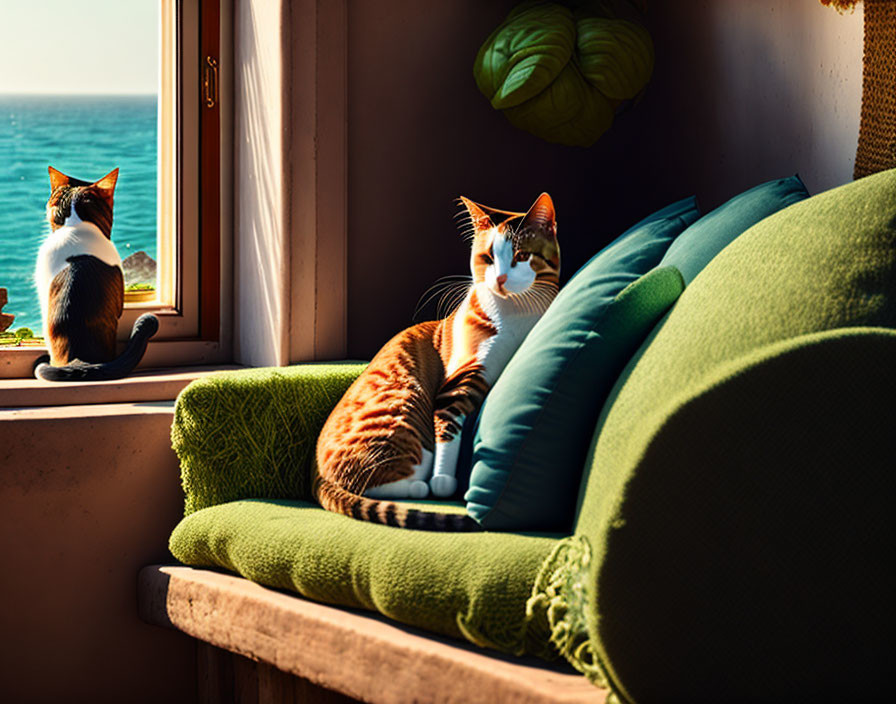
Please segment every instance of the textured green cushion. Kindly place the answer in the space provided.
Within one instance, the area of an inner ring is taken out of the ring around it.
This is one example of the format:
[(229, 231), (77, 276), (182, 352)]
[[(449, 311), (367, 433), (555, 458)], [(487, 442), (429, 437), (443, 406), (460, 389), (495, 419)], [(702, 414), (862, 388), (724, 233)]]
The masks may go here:
[(674, 237), (698, 216), (694, 198), (683, 200), (640, 222), (591, 259), (563, 288), (549, 309), (527, 337), (489, 393), (482, 409), (474, 443), (471, 482), (465, 496), (468, 512), (488, 530), (568, 530), (584, 458), (597, 414), (619, 371), (658, 318), (665, 312), (681, 292), (681, 276), (672, 268), (654, 271), (640, 281), (636, 281), (655, 266)]
[(319, 432), (332, 408), (364, 367), (363, 363), (347, 363), (308, 364), (284, 368), (251, 369), (208, 376), (191, 383), (178, 397), (172, 429), (172, 445), (181, 462), (186, 514), (216, 504), (243, 498), (309, 499), (308, 477)]
[(589, 626), (596, 657), (616, 690), (629, 700), (716, 698), (773, 699), (853, 698), (881, 684), (882, 660), (892, 660), (893, 584), (882, 573), (881, 556), (893, 554), (894, 375), (896, 352), (892, 331), (862, 331), (861, 326), (896, 328), (896, 171), (887, 171), (801, 201), (761, 221), (718, 254), (692, 283), (622, 373), (601, 414), (586, 469), (575, 531), (593, 547)]
[(686, 283), (690, 282), (721, 250), (749, 228), (764, 218), (809, 196), (801, 179), (795, 175), (790, 177), (763, 183), (736, 196), (690, 225), (670, 246), (661, 262), (660, 266), (675, 266), (682, 274)]
[(319, 506), (298, 502), (249, 500), (232, 502), (200, 510), (184, 518), (170, 537), (170, 548), (175, 557), (188, 565), (226, 568), (267, 586), (291, 590), (316, 601), (377, 611), (397, 621), (514, 654), (528, 653), (549, 658), (557, 655), (546, 639), (547, 627), (541, 610), (527, 616), (526, 605), (542, 563), (557, 542), (553, 538), (514, 534), (480, 533), (452, 534), (407, 530), (370, 524), (322, 510)]

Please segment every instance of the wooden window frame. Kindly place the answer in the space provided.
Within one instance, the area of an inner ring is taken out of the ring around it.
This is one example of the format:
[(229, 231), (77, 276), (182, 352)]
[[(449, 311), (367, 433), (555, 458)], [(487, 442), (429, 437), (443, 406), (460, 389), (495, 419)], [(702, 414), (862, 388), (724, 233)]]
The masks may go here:
[[(173, 121), (172, 132), (165, 136), (160, 128), (160, 152), (167, 148), (170, 159), (160, 153), (160, 170), (167, 170), (174, 183), (160, 183), (159, 227), (173, 227), (176, 231), (172, 242), (160, 244), (160, 275), (169, 278), (157, 286), (163, 301), (127, 305), (119, 323), (119, 341), (126, 341), (134, 321), (141, 313), (152, 312), (160, 318), (160, 330), (149, 345), (140, 367), (159, 367), (215, 364), (231, 360), (230, 326), (222, 325), (223, 284), (230, 286), (222, 275), (222, 258), (229, 258), (229, 243), (222, 230), (222, 206), (231, 207), (222, 198), (222, 191), (228, 187), (230, 175), (221, 168), (229, 159), (230, 147), (222, 143), (221, 135), (230, 125), (232, 46), (220, 40), (231, 31), (232, 0), (161, 0), (162, 22), (162, 71), (160, 91), (173, 91), (175, 97), (168, 118)], [(0, 350), (0, 378), (31, 377), (34, 361), (47, 350), (31, 347)], [(161, 258), (167, 250), (175, 263), (167, 269)], [(212, 104), (207, 103), (209, 88), (214, 95)], [(173, 23), (164, 17), (165, 12), (173, 13)], [(206, 83), (206, 69), (213, 86)]]

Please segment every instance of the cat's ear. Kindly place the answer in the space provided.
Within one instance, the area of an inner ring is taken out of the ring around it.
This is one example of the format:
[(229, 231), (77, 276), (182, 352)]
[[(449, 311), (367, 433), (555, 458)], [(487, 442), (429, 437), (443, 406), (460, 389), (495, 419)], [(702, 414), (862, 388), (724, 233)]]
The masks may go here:
[(533, 230), (542, 232), (549, 236), (556, 236), (556, 219), (554, 206), (551, 197), (545, 192), (539, 196), (524, 217), (520, 225), (520, 230)]
[(465, 197), (461, 196), (460, 199), (470, 216), (471, 222), (477, 231), (479, 231), (491, 228), (494, 224), (489, 214), (479, 205)]
[(50, 165), (48, 166), (48, 170), (51, 188), (51, 193), (61, 186), (66, 185), (70, 182), (70, 178)]
[(117, 182), (119, 170), (120, 169), (116, 168), (105, 176), (94, 183), (94, 185), (102, 190), (107, 192), (108, 196), (111, 196)]

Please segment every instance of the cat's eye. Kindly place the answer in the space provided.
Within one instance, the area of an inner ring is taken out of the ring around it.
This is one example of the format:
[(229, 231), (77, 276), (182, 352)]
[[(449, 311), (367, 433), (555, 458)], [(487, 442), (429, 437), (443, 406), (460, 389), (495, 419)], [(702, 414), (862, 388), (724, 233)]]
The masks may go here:
[(481, 261), (482, 261), (487, 265), (489, 265), (493, 264), (493, 258), (488, 254), (482, 254), (481, 257)]
[(515, 262), (519, 262), (526, 261), (530, 258), (531, 254), (530, 252), (521, 251), (517, 251), (514, 255), (513, 260)]

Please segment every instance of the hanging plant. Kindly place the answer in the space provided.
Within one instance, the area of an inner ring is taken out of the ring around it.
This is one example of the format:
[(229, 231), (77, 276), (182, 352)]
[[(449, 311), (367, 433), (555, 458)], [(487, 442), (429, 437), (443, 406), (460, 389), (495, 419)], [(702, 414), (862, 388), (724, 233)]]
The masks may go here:
[(496, 109), (501, 110), (512, 124), (550, 142), (576, 146), (591, 146), (612, 124), (616, 110), (623, 102), (636, 98), (644, 88), (653, 71), (654, 53), (651, 36), (640, 23), (624, 16), (620, 9), (631, 6), (610, 0), (553, 2), (530, 0), (514, 8), (503, 22), (486, 40), (479, 51), (474, 64), (474, 76), (478, 87)]
[(851, 12), (854, 11), (855, 7), (861, 0), (820, 0), (821, 4), (828, 6), (833, 6), (838, 12), (843, 13), (847, 10)]

